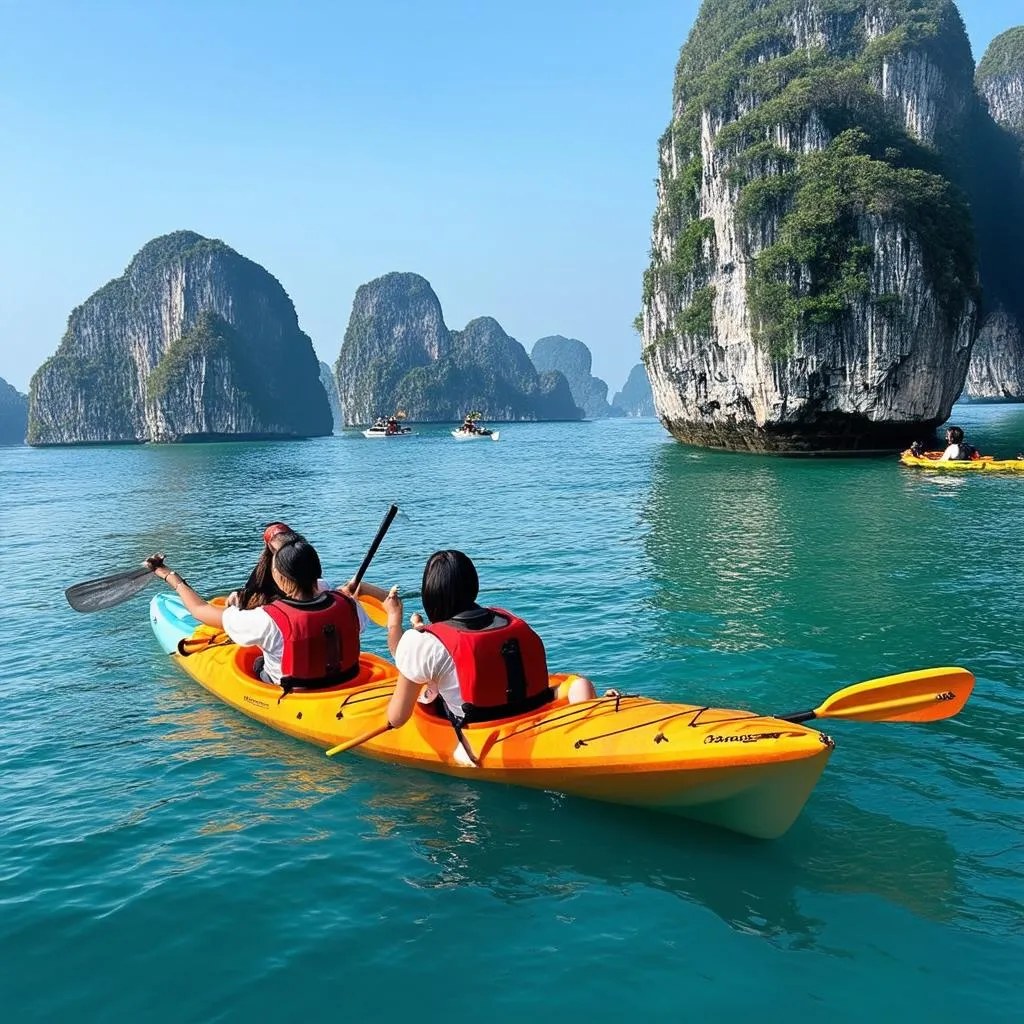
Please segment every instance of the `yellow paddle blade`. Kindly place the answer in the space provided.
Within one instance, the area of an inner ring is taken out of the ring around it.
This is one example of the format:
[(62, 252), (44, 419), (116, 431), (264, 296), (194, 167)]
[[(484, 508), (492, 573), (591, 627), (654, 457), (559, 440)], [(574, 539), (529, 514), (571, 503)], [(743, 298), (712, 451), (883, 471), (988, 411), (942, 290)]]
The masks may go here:
[(330, 748), (326, 752), (326, 756), (331, 757), (354, 748), (390, 730), (392, 727), (388, 721), (384, 724), (373, 729), (359, 736)]
[(815, 718), (832, 718), (882, 722), (929, 722), (953, 717), (962, 709), (973, 689), (975, 680), (972, 673), (960, 667), (945, 667), (914, 671), (875, 679), (855, 684), (833, 694), (814, 711)]
[(367, 594), (360, 594), (358, 598), (360, 604), (367, 615), (371, 622), (378, 626), (383, 627), (387, 625), (387, 614), (380, 600)]

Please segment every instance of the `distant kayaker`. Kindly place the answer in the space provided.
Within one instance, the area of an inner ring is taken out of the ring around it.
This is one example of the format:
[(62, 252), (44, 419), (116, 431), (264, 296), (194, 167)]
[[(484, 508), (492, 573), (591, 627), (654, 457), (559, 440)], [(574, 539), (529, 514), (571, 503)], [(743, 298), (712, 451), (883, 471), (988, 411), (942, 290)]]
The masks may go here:
[(965, 442), (963, 430), (958, 426), (950, 426), (946, 432), (947, 447), (940, 457), (939, 461), (968, 461), (974, 459), (979, 453), (975, 447)]
[[(540, 637), (524, 621), (501, 609), (478, 606), (479, 579), (473, 562), (459, 550), (436, 551), (426, 562), (422, 580), (422, 601), (430, 626), (417, 613), (411, 618), (413, 628), (401, 634), (403, 609), (401, 600), (393, 593), (383, 602), (388, 615), (389, 647), (394, 630), (401, 635), (396, 647), (392, 647), (399, 678), (388, 708), (388, 720), (395, 729), (409, 720), (417, 701), (441, 701), (437, 708), (457, 725), (510, 717), (538, 709), (556, 698), (557, 692), (550, 685), (544, 647)], [(591, 681), (578, 675), (566, 689), (570, 704), (595, 698), (596, 694)]]
[[(265, 682), (313, 689), (340, 684), (355, 677), (359, 669), (360, 635), (368, 621), (350, 584), (328, 592), (318, 590), (323, 575), (317, 550), (301, 537), (294, 536), (277, 549), (270, 562), (273, 581), (281, 595), (263, 606), (248, 609), (210, 605), (156, 554), (146, 561), (158, 577), (167, 581), (181, 599), (189, 613), (201, 623), (223, 630), (238, 646), (256, 646), (262, 651), (262, 665), (258, 658), (256, 672)], [(360, 588), (381, 600), (389, 596), (382, 589), (364, 583)]]

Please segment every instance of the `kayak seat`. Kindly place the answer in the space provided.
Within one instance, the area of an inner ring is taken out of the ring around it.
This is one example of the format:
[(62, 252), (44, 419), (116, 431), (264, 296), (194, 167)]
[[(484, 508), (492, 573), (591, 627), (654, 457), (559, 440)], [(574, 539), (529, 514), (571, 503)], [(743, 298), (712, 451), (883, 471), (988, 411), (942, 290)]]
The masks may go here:
[[(385, 661), (372, 655), (362, 654), (360, 658), (359, 672), (350, 680), (325, 686), (303, 687), (296, 686), (289, 689), (291, 693), (301, 694), (340, 691), (377, 682), (382, 682), (395, 676), (394, 669)], [(235, 664), (238, 670), (258, 683), (276, 691), (283, 689), (279, 685), (267, 682), (259, 676), (263, 661), (263, 657), (258, 647), (239, 647), (235, 654)]]

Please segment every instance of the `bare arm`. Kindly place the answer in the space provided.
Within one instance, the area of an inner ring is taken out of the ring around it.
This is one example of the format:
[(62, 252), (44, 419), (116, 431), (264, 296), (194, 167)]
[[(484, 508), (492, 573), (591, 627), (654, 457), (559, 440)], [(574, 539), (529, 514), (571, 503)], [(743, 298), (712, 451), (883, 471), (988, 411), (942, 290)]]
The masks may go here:
[(405, 724), (411, 716), (421, 690), (421, 684), (410, 681), (403, 675), (399, 674), (395, 689), (388, 705), (387, 718), (392, 728), (397, 728)]
[(159, 560), (153, 573), (174, 589), (191, 615), (202, 623), (219, 629), (223, 629), (223, 608), (209, 604), (196, 592), (192, 589), (176, 571), (166, 566), (162, 561), (162, 556), (151, 556), (147, 563)]
[(387, 615), (387, 640), (390, 653), (394, 657), (403, 633), (402, 625), (403, 611), (403, 605), (401, 600), (398, 596), (396, 586), (386, 593), (383, 602), (383, 607)]

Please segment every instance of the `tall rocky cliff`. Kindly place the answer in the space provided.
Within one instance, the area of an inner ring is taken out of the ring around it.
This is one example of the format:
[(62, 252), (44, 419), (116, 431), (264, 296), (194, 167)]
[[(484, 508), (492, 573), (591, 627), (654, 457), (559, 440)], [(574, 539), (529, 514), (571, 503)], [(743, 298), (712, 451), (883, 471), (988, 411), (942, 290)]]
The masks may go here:
[(566, 377), (575, 403), (589, 420), (622, 415), (622, 410), (613, 407), (607, 400), (608, 386), (602, 379), (592, 376), (592, 356), (588, 347), (581, 341), (560, 336), (549, 336), (538, 340), (534, 345), (530, 357), (539, 372), (558, 371)]
[(971, 163), (971, 196), (977, 230), (983, 291), (983, 323), (975, 345), (967, 381), (968, 398), (991, 401), (1024, 401), (1024, 28), (1015, 28), (995, 38), (978, 66), (975, 81), (982, 103), (975, 135), (967, 149)]
[(161, 441), (215, 438), (317, 436), (331, 433), (331, 417), (310, 339), (300, 330), (293, 305), (279, 282), (261, 267), (222, 243), (185, 230), (152, 240), (134, 257), (123, 276), (107, 284), (71, 313), (59, 350), (35, 373), (30, 392), (29, 443), (42, 444)]
[(567, 380), (559, 373), (538, 373), (522, 345), (506, 334), (495, 320), (485, 317), (471, 321), (463, 331), (450, 332), (445, 325), (440, 304), (428, 281), (416, 274), (393, 272), (359, 287), (335, 371), (346, 425), (360, 425), (401, 409), (412, 422), (451, 421), (477, 409), (490, 421), (580, 419), (583, 413), (574, 405)]
[(334, 429), (337, 431), (342, 429), (344, 425), (344, 420), (335, 378), (331, 367), (326, 363), (320, 360), (319, 364), (320, 380), (326, 394), (331, 411)]
[(964, 196), (952, 183), (946, 157), (959, 149), (971, 113), (973, 65), (962, 22), (951, 0), (705, 0), (677, 66), (671, 123), (659, 143), (658, 197), (640, 324), (657, 413), (680, 440), (711, 446), (771, 450), (894, 448), (945, 420), (963, 385), (978, 324), (979, 293), (970, 215)]
[(644, 366), (641, 362), (633, 367), (621, 391), (615, 394), (613, 401), (614, 406), (620, 408), (627, 416), (636, 417), (652, 417), (656, 414), (651, 386)]
[(19, 392), (4, 379), (0, 377), (0, 445), (24, 444), (27, 432), (28, 397)]

